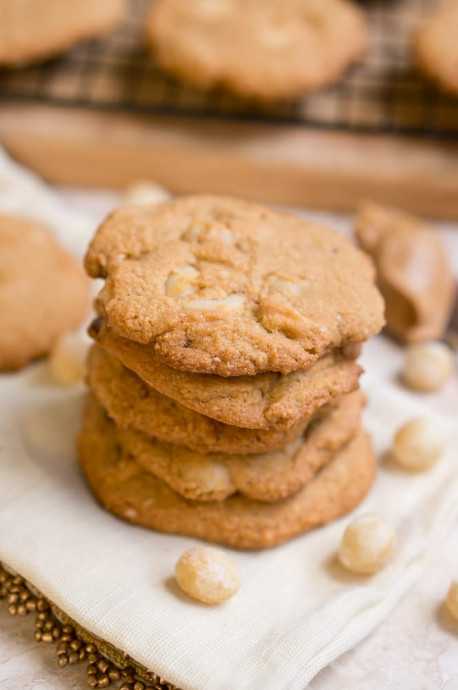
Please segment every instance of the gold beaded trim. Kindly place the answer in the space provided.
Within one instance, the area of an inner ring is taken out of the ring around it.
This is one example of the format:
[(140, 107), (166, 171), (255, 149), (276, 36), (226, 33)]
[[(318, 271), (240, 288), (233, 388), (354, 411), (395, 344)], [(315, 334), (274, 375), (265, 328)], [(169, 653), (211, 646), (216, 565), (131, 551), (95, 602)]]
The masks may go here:
[(0, 600), (7, 600), (9, 615), (25, 616), (35, 612), (35, 640), (47, 643), (54, 643), (56, 647), (57, 666), (63, 668), (69, 664), (76, 664), (84, 661), (87, 665), (87, 683), (90, 688), (105, 688), (112, 685), (119, 690), (179, 690), (178, 688), (136, 662), (130, 657), (106, 642), (97, 638), (82, 628), (20, 576), (9, 571), (0, 562)]

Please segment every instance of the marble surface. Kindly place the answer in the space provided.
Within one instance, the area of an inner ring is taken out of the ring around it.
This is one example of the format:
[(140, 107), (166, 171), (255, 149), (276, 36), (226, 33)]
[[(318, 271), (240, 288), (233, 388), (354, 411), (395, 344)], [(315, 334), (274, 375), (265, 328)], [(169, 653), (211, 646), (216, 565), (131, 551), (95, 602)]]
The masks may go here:
[[(355, 690), (381, 689), (398, 690), (458, 690), (458, 623), (454, 623), (444, 610), (443, 602), (452, 579), (458, 579), (458, 521), (435, 553), (417, 584), (370, 636), (318, 674), (308, 686), (312, 690), (334, 690), (339, 687)], [(33, 637), (33, 616), (21, 618), (8, 616), (6, 602), (0, 602), (0, 690), (61, 690), (87, 688), (84, 663), (63, 669), (57, 667), (54, 646), (36, 642)], [(117, 196), (110, 194), (89, 194), (72, 191), (63, 195), (73, 204), (102, 215), (114, 204)], [(449, 386), (442, 392), (430, 397), (431, 407), (439, 411), (457, 404), (456, 386)], [(380, 367), (386, 377), (395, 377), (399, 368), (402, 355), (394, 345), (392, 357), (379, 363)], [(455, 268), (458, 262), (458, 234), (451, 227), (442, 230), (450, 251)], [(339, 225), (341, 220), (333, 216), (333, 225)]]

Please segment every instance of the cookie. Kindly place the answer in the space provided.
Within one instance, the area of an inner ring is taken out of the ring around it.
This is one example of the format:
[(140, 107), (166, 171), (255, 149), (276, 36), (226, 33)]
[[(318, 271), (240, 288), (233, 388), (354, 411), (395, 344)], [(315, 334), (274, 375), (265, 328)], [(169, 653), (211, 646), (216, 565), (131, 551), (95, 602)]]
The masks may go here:
[(146, 21), (147, 44), (163, 69), (202, 89), (222, 87), (244, 97), (265, 101), (294, 98), (337, 81), (348, 66), (363, 55), (368, 43), (368, 30), (365, 15), (356, 5), (346, 0), (229, 0), (156, 0), (152, 5)]
[(386, 330), (403, 342), (410, 343), (430, 339), (440, 339), (444, 334), (453, 306), (455, 294), (455, 283), (452, 271), (438, 233), (426, 227), (419, 219), (405, 213), (370, 202), (363, 202), (356, 218), (355, 235), (360, 245), (374, 260), (377, 272), (377, 281), (386, 303)]
[(454, 0), (447, 0), (434, 7), (424, 18), (418, 28), (414, 38), (414, 58), (418, 69), (441, 89), (451, 94), (458, 95), (458, 3)]
[[(250, 455), (214, 453), (202, 454), (177, 445), (167, 443), (132, 429), (117, 429), (116, 435), (125, 455), (135, 460), (137, 464), (164, 481), (182, 496), (199, 501), (220, 501), (237, 492), (256, 500), (277, 502), (294, 493), (305, 485), (318, 470), (332, 458), (334, 454), (354, 436), (358, 430), (361, 410), (364, 398), (361, 392), (357, 392), (343, 396), (328, 415), (311, 423), (303, 435), (276, 451)], [(90, 407), (95, 407), (99, 404), (93, 399)]]
[(78, 42), (97, 37), (114, 28), (123, 18), (127, 9), (126, 0), (79, 0), (73, 4), (70, 12), (67, 3), (60, 0), (1, 0), (0, 41), (0, 65), (19, 66), (49, 58), (68, 49)]
[(0, 371), (9, 371), (21, 368), (31, 360), (47, 353), (62, 334), (77, 327), (84, 318), (89, 306), (89, 281), (76, 260), (60, 247), (48, 229), (34, 222), (12, 216), (0, 215), (0, 310), (1, 318), (0, 341)]
[(334, 348), (363, 341), (378, 332), (383, 324), (383, 301), (374, 284), (374, 271), (371, 261), (344, 237), (322, 226), (230, 197), (195, 196), (181, 198), (149, 207), (124, 207), (117, 210), (101, 225), (86, 255), (86, 268), (91, 276), (107, 278), (99, 297), (99, 307), (114, 332), (127, 339), (151, 347), (161, 361), (175, 368), (193, 372), (226, 376), (254, 375), (269, 371), (285, 374), (309, 367), (320, 357)]
[(347, 513), (358, 505), (367, 493), (374, 479), (376, 464), (369, 437), (361, 431), (302, 489), (293, 496), (278, 503), (271, 504), (253, 500), (236, 494), (223, 501), (206, 503), (183, 498), (164, 482), (142, 468), (124, 453), (117, 441), (116, 428), (98, 405), (97, 414), (92, 410), (86, 414), (85, 425), (79, 441), (79, 455), (82, 468), (95, 496), (107, 510), (130, 522), (168, 533), (179, 533), (243, 549), (260, 549), (276, 545)]
[[(279, 449), (302, 435), (312, 418), (304, 419), (288, 429), (248, 429), (224, 424), (192, 410), (163, 395), (140, 379), (136, 374), (125, 367), (120, 362), (98, 346), (94, 346), (89, 353), (87, 368), (87, 382), (100, 403), (119, 427), (135, 429), (164, 442), (183, 446), (200, 453), (260, 453)], [(323, 406), (317, 410), (313, 418), (323, 417), (330, 413), (341, 398), (334, 398), (332, 403)]]
[(358, 379), (362, 369), (355, 361), (346, 359), (339, 351), (320, 358), (310, 369), (294, 372), (285, 376), (277, 373), (267, 373), (251, 376), (225, 378), (214, 375), (195, 374), (171, 368), (160, 361), (151, 347), (129, 341), (118, 336), (98, 319), (91, 327), (90, 332), (98, 344), (156, 390), (186, 407), (228, 425), (251, 429), (290, 429), (310, 417), (322, 406), (336, 397), (355, 390), (358, 386)]

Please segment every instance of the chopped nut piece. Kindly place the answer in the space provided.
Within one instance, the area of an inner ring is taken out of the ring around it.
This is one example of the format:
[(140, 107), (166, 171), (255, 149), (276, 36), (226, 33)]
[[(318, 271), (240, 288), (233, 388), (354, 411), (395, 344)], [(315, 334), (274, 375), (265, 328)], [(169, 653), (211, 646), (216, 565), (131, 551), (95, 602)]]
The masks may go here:
[[(174, 469), (178, 477), (178, 484), (175, 488), (191, 499), (204, 500), (209, 496), (214, 500), (222, 500), (235, 491), (235, 489), (230, 472), (227, 466), (204, 456), (199, 457), (190, 457), (188, 462), (182, 463), (180, 462), (175, 465)], [(173, 475), (170, 479), (171, 485), (174, 486), (174, 480)]]
[(424, 418), (418, 418), (409, 422), (399, 429), (394, 438), (392, 449), (392, 453), (393, 457), (398, 464), (405, 469), (416, 471), (423, 471), (429, 469), (441, 456), (444, 452), (446, 448), (448, 438), (446, 433), (439, 425), (428, 419)]
[(224, 552), (213, 548), (196, 548), (188, 551), (181, 556), (176, 565), (175, 571), (177, 582), (181, 589), (191, 597), (204, 603), (213, 604), (220, 603), (234, 595), (240, 585), (239, 574), (234, 564)]
[(362, 343), (354, 343), (343, 346), (342, 350), (342, 354), (345, 359), (350, 360), (356, 360), (360, 356), (362, 349)]
[(285, 277), (279, 277), (269, 284), (269, 293), (278, 292), (286, 292), (298, 294), (301, 292), (302, 288), (295, 280)]
[(193, 223), (185, 230), (181, 236), (181, 240), (191, 242), (198, 241), (199, 236), (205, 228), (203, 226), (197, 223)]
[(192, 285), (192, 280), (199, 275), (199, 271), (192, 266), (183, 266), (172, 272), (167, 279), (166, 284), (166, 294), (171, 297), (183, 297), (194, 293), (195, 289)]
[(208, 311), (217, 309), (221, 307), (233, 310), (237, 310), (242, 308), (244, 304), (244, 299), (242, 295), (233, 294), (223, 299), (206, 299), (194, 300), (184, 305), (187, 309), (192, 309)]
[(354, 520), (345, 530), (339, 550), (339, 559), (343, 566), (353, 573), (365, 575), (375, 573), (386, 565), (391, 559), (394, 553), (396, 545), (396, 535), (390, 523), (382, 517), (375, 515), (364, 515)]
[(233, 234), (232, 231), (227, 228), (222, 230), (218, 233), (218, 239), (222, 242), (231, 246), (235, 245), (235, 239)]
[(420, 343), (412, 345), (407, 349), (404, 367), (401, 374), (402, 381), (410, 388), (414, 390), (425, 392), (433, 391), (438, 389), (448, 381), (452, 376), (455, 368), (454, 355), (450, 348), (444, 343), (437, 341), (429, 341), (431, 342)]

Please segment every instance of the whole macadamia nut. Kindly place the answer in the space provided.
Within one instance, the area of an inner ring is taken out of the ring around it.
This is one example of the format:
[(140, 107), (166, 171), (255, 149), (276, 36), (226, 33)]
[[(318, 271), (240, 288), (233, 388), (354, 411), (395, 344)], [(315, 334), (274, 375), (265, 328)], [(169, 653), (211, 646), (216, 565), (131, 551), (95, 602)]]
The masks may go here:
[(458, 622), (458, 581), (454, 581), (450, 586), (446, 600), (445, 604), (447, 611), (454, 620)]
[(355, 574), (367, 575), (375, 573), (382, 568), (392, 559), (396, 546), (396, 534), (391, 524), (381, 516), (369, 514), (358, 517), (347, 527), (343, 535), (339, 551), (339, 560), (346, 569)]
[(49, 363), (52, 376), (55, 382), (63, 386), (71, 386), (83, 380), (85, 371), (85, 362), (89, 344), (89, 340), (80, 333), (67, 333), (60, 338), (51, 350)]
[(453, 352), (446, 344), (439, 341), (431, 341), (414, 344), (408, 347), (406, 351), (406, 355), (401, 377), (404, 384), (411, 389), (423, 392), (427, 392), (436, 390), (443, 386), (453, 375), (455, 365)]
[(415, 471), (423, 471), (429, 469), (442, 456), (446, 449), (448, 440), (448, 435), (442, 426), (435, 422), (426, 418), (418, 418), (410, 421), (400, 428), (394, 438), (391, 450), (393, 458), (399, 466), (405, 469)]
[(214, 548), (194, 548), (184, 553), (176, 563), (175, 572), (177, 583), (184, 592), (194, 599), (207, 604), (218, 604), (234, 595), (240, 585), (240, 578), (236, 567), (229, 557), (222, 551)]

